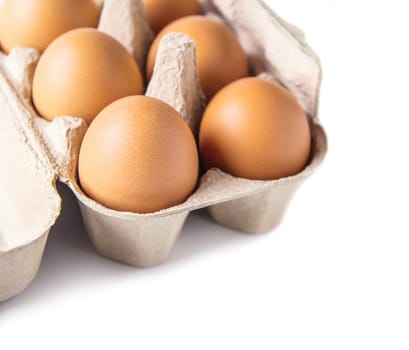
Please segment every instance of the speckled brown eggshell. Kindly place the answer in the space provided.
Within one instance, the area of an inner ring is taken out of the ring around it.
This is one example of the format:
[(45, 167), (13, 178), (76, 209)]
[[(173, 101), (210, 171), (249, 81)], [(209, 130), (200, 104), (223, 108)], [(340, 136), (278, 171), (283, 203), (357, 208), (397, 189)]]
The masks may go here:
[(81, 187), (88, 196), (103, 205), (114, 210), (141, 213), (150, 213), (182, 203), (194, 191), (198, 177), (198, 153), (193, 134), (184, 120), (172, 107), (158, 99), (144, 96), (131, 96), (119, 100), (106, 107), (95, 119), (87, 131), (81, 146), (79, 158), (79, 176)]
[(94, 0), (0, 0), (0, 43), (3, 50), (8, 53), (13, 47), (26, 47), (35, 48), (42, 52), (55, 39), (62, 34), (70, 30), (81, 27), (97, 27), (100, 14), (100, 8)]
[(235, 176), (249, 179), (268, 180), (284, 177), (296, 174), (304, 168), (309, 158), (311, 143), (311, 139), (308, 121), (306, 115), (297, 101), (285, 88), (276, 83), (257, 78), (245, 78), (228, 85), (217, 94), (207, 107), (201, 123), (199, 135), (199, 145), (201, 157), (206, 169), (215, 167)]
[(187, 35), (194, 40), (196, 48), (196, 61), (198, 69), (199, 78), (204, 92), (208, 100), (212, 98), (216, 92), (229, 83), (235, 80), (248, 76), (248, 63), (246, 55), (238, 40), (232, 31), (219, 21), (203, 16), (191, 16), (182, 18), (171, 23), (162, 30), (155, 39), (149, 52), (147, 63), (147, 76), (149, 80), (152, 75), (157, 52), (160, 40), (168, 33), (173, 32), (179, 32)]
[(116, 40), (108, 35), (95, 29), (81, 28), (66, 33), (56, 39), (45, 51), (41, 57), (34, 74), (33, 85), (33, 102), (40, 115), (49, 121), (59, 116), (66, 116), (83, 117), (88, 124), (107, 105), (120, 98), (131, 95), (142, 94), (144, 89), (142, 78), (139, 67), (127, 50)]
[(152, 29), (156, 33), (160, 32), (164, 27), (173, 21), (185, 16), (196, 15), (200, 13), (200, 6), (198, 0), (175, 0), (171, 1), (167, 0), (143, 0), (145, 11)]

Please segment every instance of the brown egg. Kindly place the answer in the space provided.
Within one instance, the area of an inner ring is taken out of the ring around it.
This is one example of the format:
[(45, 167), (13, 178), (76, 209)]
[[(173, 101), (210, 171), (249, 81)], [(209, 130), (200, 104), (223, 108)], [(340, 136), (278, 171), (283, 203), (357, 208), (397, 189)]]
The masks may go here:
[(200, 13), (200, 8), (198, 0), (172, 0), (174, 1), (166, 0), (143, 0), (144, 7), (151, 27), (155, 33), (157, 33), (170, 23), (175, 20), (185, 16), (196, 15)]
[(41, 57), (36, 69), (33, 82), (33, 101), (37, 110), (45, 119), (50, 120), (58, 116), (71, 116), (82, 117), (89, 123), (105, 106), (122, 97), (143, 93), (143, 83), (139, 67), (133, 58), (121, 44), (113, 38), (106, 34), (90, 28), (82, 28), (65, 33), (54, 41), (45, 51)]
[(204, 114), (201, 124), (199, 136), (200, 154), (206, 169), (215, 167), (235, 176), (249, 179), (270, 180), (293, 175), (301, 171), (305, 166), (309, 158), (311, 140), (308, 120), (303, 110), (296, 100), (287, 90), (276, 83), (257, 78), (245, 78), (232, 83), (220, 91), (209, 104)]
[(144, 96), (131, 96), (119, 100), (106, 107), (94, 120), (87, 131), (82, 143), (79, 158), (79, 177), (82, 188), (87, 195), (103, 205), (114, 210), (141, 213), (150, 213), (179, 204), (185, 201), (195, 188), (198, 177), (198, 153), (193, 135), (187, 124), (173, 108), (161, 100)]
[(233, 32), (220, 22), (203, 16), (190, 16), (175, 21), (164, 28), (158, 35), (153, 43), (148, 56), (147, 67), (147, 76), (149, 80), (151, 77), (160, 40), (168, 33), (173, 32), (179, 32), (187, 35), (195, 41), (196, 47), (196, 60), (198, 68), (198, 72), (202, 87), (207, 99), (211, 99), (214, 94), (224, 86), (233, 81), (248, 75), (248, 64), (246, 56), (238, 40), (235, 36)]
[(56, 38), (65, 32), (75, 28), (84, 27), (97, 27), (101, 10), (94, 0), (2, 0), (0, 3), (0, 43), (4, 51), (8, 53), (13, 47), (29, 47), (38, 49), (41, 52)]

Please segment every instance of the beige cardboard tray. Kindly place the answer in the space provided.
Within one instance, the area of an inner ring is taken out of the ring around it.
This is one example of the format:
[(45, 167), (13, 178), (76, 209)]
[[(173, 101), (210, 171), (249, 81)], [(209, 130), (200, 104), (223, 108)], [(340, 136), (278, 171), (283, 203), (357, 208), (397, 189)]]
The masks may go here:
[[(206, 207), (214, 221), (243, 232), (256, 233), (269, 231), (279, 224), (293, 195), (302, 183), (314, 172), (324, 159), (327, 149), (326, 135), (318, 119), (318, 103), (321, 78), (321, 69), (318, 58), (306, 43), (300, 31), (280, 18), (260, 0), (202, 0), (202, 9), (205, 14), (222, 20), (236, 33), (249, 58), (253, 73), (267, 79), (274, 79), (286, 86), (302, 105), (309, 118), (312, 136), (312, 148), (310, 162), (302, 172), (294, 176), (271, 181), (259, 181), (236, 178), (216, 169), (209, 170), (201, 177), (197, 190), (183, 204), (150, 214), (140, 214), (115, 211), (104, 207), (86, 196), (78, 184), (76, 171), (79, 149), (86, 127), (82, 119), (63, 115), (50, 123), (37, 115), (31, 103), (31, 81), (39, 55), (34, 49), (15, 49), (7, 56), (0, 54), (0, 301), (8, 299), (23, 290), (35, 276), (39, 266), (49, 231), (60, 213), (60, 198), (56, 190), (57, 179), (67, 184), (78, 199), (85, 227), (96, 250), (101, 254), (124, 263), (136, 266), (153, 266), (165, 260), (175, 243), (189, 213), (194, 210)], [(172, 33), (163, 38), (159, 49), (155, 71), (145, 94), (163, 99), (178, 110), (196, 135), (205, 101), (198, 81), (195, 63), (195, 49), (193, 41), (181, 34)], [(105, 0), (98, 29), (110, 34), (121, 41), (142, 67), (153, 36), (147, 23), (140, 0)]]

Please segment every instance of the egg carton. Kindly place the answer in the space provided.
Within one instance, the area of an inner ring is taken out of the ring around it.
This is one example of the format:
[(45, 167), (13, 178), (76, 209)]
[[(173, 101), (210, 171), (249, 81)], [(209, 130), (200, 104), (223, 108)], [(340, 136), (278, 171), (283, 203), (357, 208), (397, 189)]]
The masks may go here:
[[(111, 210), (87, 197), (79, 186), (77, 174), (78, 153), (86, 128), (85, 122), (79, 118), (64, 116), (49, 122), (38, 116), (31, 102), (32, 78), (39, 55), (35, 49), (14, 48), (8, 56), (0, 53), (0, 302), (17, 294), (27, 286), (37, 273), (50, 229), (60, 214), (62, 204), (55, 185), (58, 180), (64, 182), (77, 197), (85, 227), (95, 248), (100, 254), (124, 263), (142, 267), (155, 265), (164, 261), (173, 247), (190, 211), (206, 207), (211, 218), (218, 223), (243, 232), (256, 233), (270, 231), (279, 224), (293, 195), (299, 187), (321, 164), (328, 149), (325, 132), (318, 119), (318, 103), (321, 79), (321, 67), (316, 55), (305, 42), (302, 32), (279, 17), (260, 0), (203, 0), (201, 5), (205, 14), (222, 21), (235, 32), (247, 54), (253, 74), (280, 82), (296, 97), (308, 116), (312, 135), (312, 145), (310, 161), (303, 171), (297, 175), (270, 181), (250, 180), (234, 177), (217, 169), (211, 169), (201, 176), (196, 191), (182, 204), (150, 214), (141, 214)], [(183, 116), (196, 136), (204, 106), (204, 97), (199, 84), (195, 62), (195, 49), (193, 41), (183, 34), (172, 33), (164, 37), (159, 48), (154, 74), (146, 90), (147, 95), (162, 99), (174, 107)], [(125, 46), (143, 69), (147, 52), (153, 37), (144, 13), (142, 2), (138, 0), (105, 0), (100, 20), (99, 29), (113, 36)]]

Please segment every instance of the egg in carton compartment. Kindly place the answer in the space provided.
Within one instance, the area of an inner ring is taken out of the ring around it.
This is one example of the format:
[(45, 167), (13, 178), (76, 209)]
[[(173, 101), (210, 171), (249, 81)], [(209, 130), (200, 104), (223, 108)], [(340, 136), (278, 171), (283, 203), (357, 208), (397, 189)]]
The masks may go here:
[[(248, 57), (253, 74), (268, 79), (274, 79), (286, 87), (297, 99), (308, 116), (312, 139), (311, 157), (303, 171), (294, 176), (268, 181), (250, 180), (234, 177), (217, 169), (211, 169), (201, 176), (196, 191), (182, 204), (153, 213), (145, 214), (121, 212), (106, 208), (85, 195), (78, 183), (77, 168), (80, 145), (86, 130), (86, 123), (80, 118), (62, 116), (49, 122), (38, 116), (31, 103), (31, 87), (33, 74), (40, 55), (33, 49), (13, 49), (8, 56), (0, 53), (0, 184), (1, 188), (0, 207), (0, 301), (8, 299), (23, 290), (36, 275), (50, 229), (60, 214), (61, 200), (56, 189), (58, 179), (70, 187), (78, 200), (86, 230), (95, 248), (100, 254), (124, 263), (141, 267), (157, 265), (165, 260), (177, 240), (188, 214), (195, 209), (207, 208), (211, 218), (222, 225), (244, 232), (257, 233), (270, 231), (280, 223), (293, 195), (299, 187), (321, 164), (327, 151), (327, 139), (318, 117), (318, 106), (321, 78), (321, 68), (318, 58), (305, 41), (302, 32), (282, 19), (260, 0), (202, 0), (201, 5), (205, 15), (221, 20), (235, 32)], [(197, 74), (194, 42), (184, 34), (170, 33), (161, 40), (154, 72), (146, 91), (146, 95), (162, 99), (176, 109), (184, 117), (196, 136), (205, 102)], [(147, 52), (153, 37), (140, 0), (105, 0), (98, 28), (114, 37), (124, 45), (143, 69)]]

